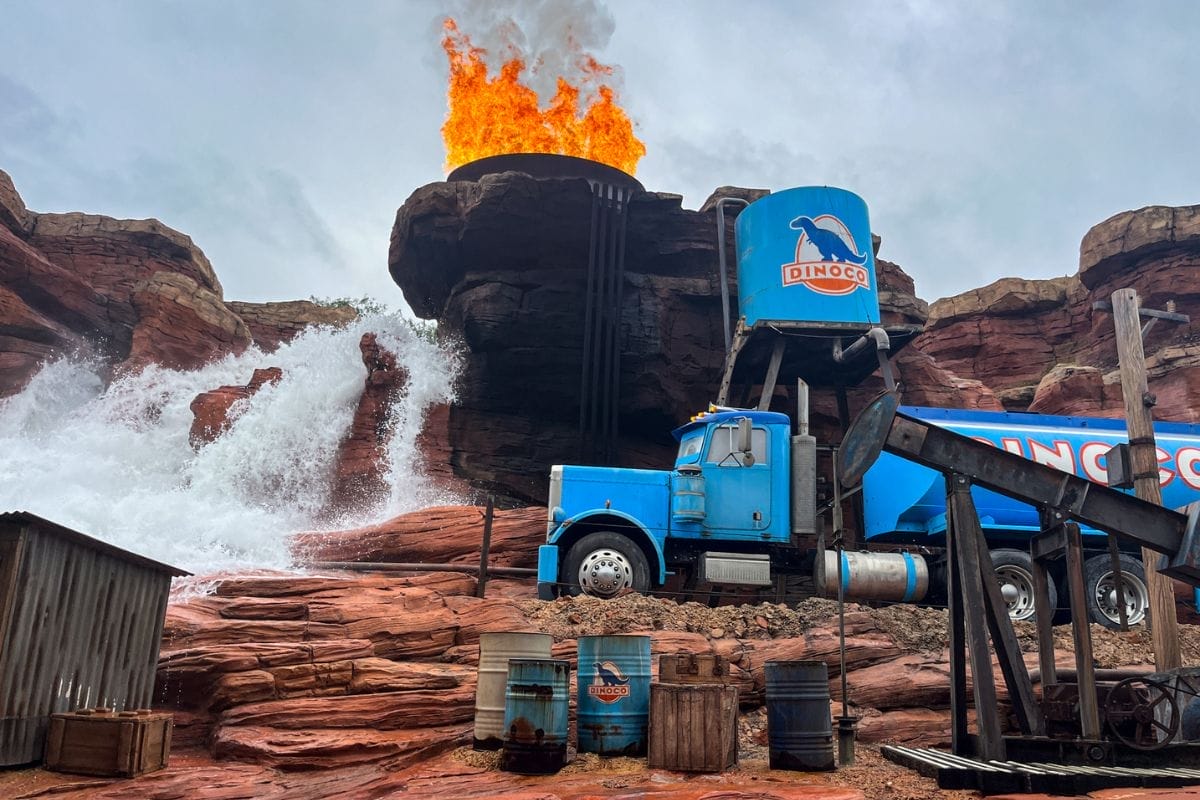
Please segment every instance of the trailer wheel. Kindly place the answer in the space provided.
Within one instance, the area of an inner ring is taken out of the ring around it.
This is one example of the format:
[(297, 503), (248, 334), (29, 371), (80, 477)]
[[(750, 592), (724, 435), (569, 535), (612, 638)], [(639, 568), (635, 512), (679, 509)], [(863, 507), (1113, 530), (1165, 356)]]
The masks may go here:
[[(1085, 597), (1090, 619), (1094, 622), (1111, 629), (1119, 628), (1119, 613), (1115, 589), (1116, 583), (1110, 556), (1104, 553), (1088, 559), (1084, 565)], [(1143, 567), (1139, 560), (1123, 553), (1119, 555), (1124, 597), (1128, 624), (1133, 625), (1144, 620), (1149, 603), (1149, 595)]]
[(627, 537), (612, 532), (602, 531), (586, 535), (573, 545), (567, 553), (565, 574), (570, 594), (577, 595), (581, 593), (606, 599), (614, 597), (624, 589), (628, 588), (645, 594), (650, 588), (649, 567), (646, 557), (639, 546)]
[[(1002, 598), (1008, 607), (1009, 616), (1013, 620), (1031, 620), (1035, 615), (1035, 597), (1031, 555), (1027, 553), (1012, 549), (999, 549), (991, 552), (992, 562), (1000, 585)], [(1056, 588), (1052, 577), (1047, 575), (1049, 602), (1052, 612), (1057, 606), (1057, 597)]]

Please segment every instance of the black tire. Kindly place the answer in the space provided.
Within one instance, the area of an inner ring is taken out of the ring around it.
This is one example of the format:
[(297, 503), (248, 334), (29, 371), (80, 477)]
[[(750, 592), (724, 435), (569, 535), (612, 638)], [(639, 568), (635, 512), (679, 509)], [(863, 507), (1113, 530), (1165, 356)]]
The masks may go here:
[[(1034, 589), (1032, 565), (1032, 558), (1028, 553), (1013, 549), (998, 549), (991, 551), (992, 562), (1000, 583), (1002, 596), (1008, 606), (1010, 619), (1016, 621), (1035, 619)], [(1057, 606), (1057, 592), (1053, 578), (1047, 573), (1048, 594), (1051, 613)]]
[(570, 595), (586, 594), (606, 599), (614, 597), (626, 588), (641, 593), (649, 592), (650, 585), (650, 569), (645, 555), (639, 546), (627, 537), (613, 532), (603, 531), (589, 534), (583, 537), (568, 550), (565, 562), (564, 580)]
[[(1115, 583), (1110, 556), (1105, 553), (1088, 559), (1084, 565), (1085, 599), (1090, 620), (1110, 629), (1119, 629), (1119, 613), (1116, 603)], [(1143, 567), (1139, 559), (1123, 553), (1119, 556), (1122, 575), (1128, 623), (1133, 625), (1144, 621), (1149, 603), (1149, 595)]]

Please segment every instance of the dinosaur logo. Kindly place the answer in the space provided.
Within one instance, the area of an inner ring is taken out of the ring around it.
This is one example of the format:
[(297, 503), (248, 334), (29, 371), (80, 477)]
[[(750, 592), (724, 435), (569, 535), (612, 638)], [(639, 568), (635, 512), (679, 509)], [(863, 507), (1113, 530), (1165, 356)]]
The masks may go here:
[(857, 252), (853, 237), (845, 224), (835, 216), (826, 214), (813, 218), (801, 215), (790, 222), (790, 229), (802, 231), (797, 240), (794, 262), (782, 264), (782, 286), (801, 284), (817, 293), (834, 296), (850, 294), (860, 288), (870, 289), (869, 271), (865, 266), (869, 254)]
[(615, 703), (625, 697), (629, 696), (629, 678), (622, 675), (617, 665), (610, 661), (594, 662), (595, 674), (592, 682), (588, 687), (588, 695), (603, 703), (610, 704)]

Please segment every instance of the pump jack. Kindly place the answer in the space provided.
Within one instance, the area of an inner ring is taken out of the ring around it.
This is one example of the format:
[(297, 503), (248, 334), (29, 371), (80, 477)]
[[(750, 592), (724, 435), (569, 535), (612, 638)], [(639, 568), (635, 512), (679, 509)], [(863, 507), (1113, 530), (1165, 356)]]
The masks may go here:
[[(881, 394), (859, 414), (844, 438), (838, 478), (844, 487), (855, 486), (883, 450), (941, 472), (946, 477), (948, 520), (946, 535), (951, 580), (949, 619), (952, 731), (952, 751), (957, 755), (972, 755), (985, 760), (1006, 761), (1007, 744), (1047, 740), (1047, 708), (1058, 684), (1054, 668), (1051, 616), (1045, 577), (1045, 560), (1065, 554), (1073, 615), (1080, 736), (1073, 741), (1090, 760), (1106, 760), (1112, 756), (1114, 741), (1102, 737), (1091, 641), (1083, 606), (1082, 556), (1077, 521), (1163, 554), (1161, 574), (1200, 587), (1200, 503), (1193, 503), (1182, 514), (1035, 462), (898, 412), (898, 393), (890, 391)], [(1038, 703), (999, 589), (970, 490), (976, 485), (1033, 505), (1041, 512), (1042, 532), (1032, 543), (1043, 701)], [(1105, 721), (1116, 742), (1141, 750), (1164, 748), (1174, 738), (1179, 723), (1155, 722), (1165, 707), (1178, 705), (1161, 698), (1174, 687), (1154, 679), (1159, 694), (1130, 704), (1110, 691), (1105, 704)], [(1022, 736), (1006, 739), (1001, 732), (988, 640), (990, 636)], [(970, 658), (978, 732), (973, 738), (968, 734), (966, 664)], [(1200, 679), (1197, 670), (1180, 670), (1175, 686)], [(1122, 732), (1119, 725), (1136, 722), (1135, 733)]]

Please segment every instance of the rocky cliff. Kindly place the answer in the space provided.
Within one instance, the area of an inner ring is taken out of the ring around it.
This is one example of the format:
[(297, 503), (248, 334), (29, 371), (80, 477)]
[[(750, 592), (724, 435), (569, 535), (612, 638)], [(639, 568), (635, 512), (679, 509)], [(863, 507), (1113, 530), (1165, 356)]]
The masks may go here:
[(252, 343), (269, 352), (310, 324), (342, 325), (355, 316), (351, 308), (328, 308), (305, 301), (286, 303), (226, 303), (213, 266), (189, 237), (155, 220), (121, 220), (83, 213), (41, 214), (27, 210), (8, 175), (0, 170), (0, 398), (19, 391), (44, 361), (72, 353), (99, 355), (115, 370), (138, 370), (151, 363), (186, 370), (231, 353), (241, 353)]

